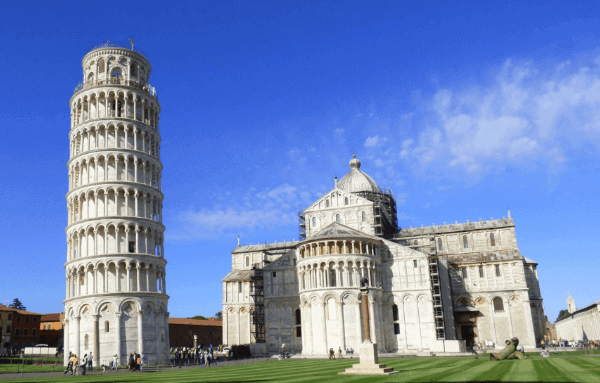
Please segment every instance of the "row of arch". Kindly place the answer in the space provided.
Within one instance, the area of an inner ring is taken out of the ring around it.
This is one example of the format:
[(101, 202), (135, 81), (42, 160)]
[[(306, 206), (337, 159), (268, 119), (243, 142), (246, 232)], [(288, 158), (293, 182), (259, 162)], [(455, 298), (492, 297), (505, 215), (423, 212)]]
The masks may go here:
[(85, 125), (70, 133), (70, 159), (87, 151), (106, 149), (134, 150), (146, 153), (157, 158), (160, 158), (160, 135), (156, 132), (149, 130), (142, 125), (118, 122), (108, 122), (90, 126)]
[(155, 130), (158, 130), (159, 122), (159, 107), (153, 99), (139, 92), (130, 90), (111, 89), (107, 90), (93, 90), (86, 94), (81, 94), (73, 101), (71, 111), (71, 129), (88, 121), (104, 118), (124, 118), (142, 122)]
[(364, 240), (325, 240), (321, 241), (315, 241), (298, 247), (298, 251), (300, 258), (306, 258), (314, 256), (334, 254), (355, 254), (375, 256), (380, 256), (380, 246), (379, 244)]
[(68, 221), (69, 225), (86, 219), (123, 216), (140, 218), (152, 220), (158, 222), (162, 222), (163, 195), (155, 191), (139, 189), (134, 187), (114, 186), (102, 187), (91, 190), (82, 191), (68, 195), (67, 199), (68, 217)]
[(366, 278), (370, 287), (381, 288), (381, 267), (379, 263), (369, 259), (362, 259), (354, 258), (352, 259), (334, 259), (317, 263), (306, 264), (306, 262), (298, 266), (299, 289), (302, 291), (315, 289), (353, 287), (356, 288), (360, 287), (360, 282), (362, 278)]
[(67, 233), (67, 261), (96, 255), (115, 254), (124, 253), (154, 255), (158, 257), (164, 258), (164, 239), (163, 228), (151, 226), (143, 226), (131, 223), (117, 223), (99, 224), (93, 227), (89, 226), (85, 228), (77, 228)]
[(68, 268), (66, 275), (67, 290), (66, 295), (67, 299), (96, 294), (127, 292), (166, 293), (165, 270), (164, 265), (157, 263), (148, 263), (141, 261), (129, 261), (121, 259), (117, 260), (100, 261), (95, 264), (77, 265)]
[(84, 81), (91, 81), (103, 79), (107, 79), (119, 72), (129, 81), (134, 80), (141, 83), (143, 82), (147, 82), (150, 74), (150, 66), (146, 67), (130, 57), (121, 56), (107, 55), (92, 59), (83, 68)]
[(161, 184), (162, 166), (154, 161), (139, 159), (135, 155), (117, 154), (110, 154), (105, 155), (103, 154), (84, 159), (71, 165), (69, 173), (69, 186), (70, 190), (93, 183), (115, 181), (135, 182), (153, 187), (160, 190)]

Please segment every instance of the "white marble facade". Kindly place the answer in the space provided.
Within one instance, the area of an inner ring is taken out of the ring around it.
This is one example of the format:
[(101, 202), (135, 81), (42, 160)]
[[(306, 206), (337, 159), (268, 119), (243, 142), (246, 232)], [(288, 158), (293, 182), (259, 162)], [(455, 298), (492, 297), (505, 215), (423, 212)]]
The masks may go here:
[[(232, 253), (232, 270), (223, 280), (224, 344), (249, 344), (256, 353), (277, 353), (285, 343), (285, 350), (310, 355), (325, 355), (328, 349), (351, 348), (358, 352), (362, 337), (359, 280), (364, 277), (368, 279), (372, 338), (381, 352), (461, 351), (474, 343), (491, 342), (501, 348), (506, 339), (517, 336), (526, 347), (533, 347), (541, 341), (545, 330), (542, 300), (539, 286), (536, 263), (522, 256), (517, 246), (513, 218), (506, 218), (399, 230), (391, 235), (377, 235), (378, 213), (370, 196), (384, 193), (370, 177), (360, 170), (360, 162), (355, 158), (350, 162), (351, 171), (328, 193), (304, 210), (306, 239), (292, 242), (238, 246)], [(251, 313), (254, 309), (251, 293), (251, 270), (254, 265), (264, 270), (265, 343), (256, 343), (251, 331), (253, 326)]]
[(147, 58), (132, 49), (119, 48), (107, 43), (88, 52), (83, 59), (83, 81), (76, 89), (70, 101), (71, 115), (69, 174), (69, 191), (66, 196), (68, 209), (67, 244), (65, 317), (64, 324), (65, 365), (70, 351), (80, 357), (93, 352), (93, 365), (108, 364), (116, 354), (122, 366), (131, 352), (144, 353), (150, 364), (168, 362), (169, 335), (166, 287), (166, 263), (163, 247), (162, 205), (159, 118), (160, 107), (155, 90), (148, 82), (151, 68)]

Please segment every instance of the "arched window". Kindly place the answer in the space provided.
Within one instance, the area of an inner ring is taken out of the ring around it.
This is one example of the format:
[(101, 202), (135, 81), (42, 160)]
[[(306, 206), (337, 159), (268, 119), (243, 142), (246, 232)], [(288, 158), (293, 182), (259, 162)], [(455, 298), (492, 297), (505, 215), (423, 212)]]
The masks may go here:
[(493, 233), (490, 233), (490, 244), (491, 246), (495, 246), (495, 238)]
[(417, 260), (414, 260), (413, 262), (414, 268), (417, 268), (418, 266)]
[(498, 297), (497, 297), (493, 299), (494, 311), (504, 311), (504, 307), (502, 298)]
[(394, 324), (394, 334), (396, 335), (400, 334), (400, 324), (398, 323), (399, 319), (398, 306), (394, 304), (392, 307), (393, 320)]
[(336, 287), (336, 274), (335, 270), (331, 269), (329, 271), (329, 275), (330, 287)]
[(330, 205), (328, 198), (326, 201), (326, 207), (329, 207)]
[(340, 222), (340, 215), (338, 214), (337, 213), (335, 218), (336, 222)]
[(418, 241), (416, 240), (414, 240), (413, 245), (416, 246), (418, 245)]
[(110, 328), (109, 323), (109, 321), (105, 321), (105, 332), (109, 332)]
[(301, 323), (301, 313), (300, 309), (296, 309), (295, 313), (296, 321), (296, 325), (300, 325)]
[(443, 250), (442, 239), (440, 238), (438, 238), (438, 248), (441, 252)]
[(484, 277), (483, 267), (481, 266), (479, 266), (479, 277), (482, 278)]
[(366, 214), (363, 210), (362, 215), (362, 221), (365, 222), (366, 220)]
[(495, 268), (496, 276), (499, 277), (501, 276), (500, 266), (499, 265), (495, 265)]
[(247, 256), (246, 259), (246, 267), (249, 267), (249, 256)]
[(316, 225), (316, 217), (313, 217), (312, 220), (312, 226), (315, 227)]
[(468, 242), (467, 237), (465, 234), (463, 237), (463, 244), (464, 248), (468, 248)]
[(345, 197), (345, 202), (344, 200), (346, 206), (347, 205), (349, 204), (348, 197)]

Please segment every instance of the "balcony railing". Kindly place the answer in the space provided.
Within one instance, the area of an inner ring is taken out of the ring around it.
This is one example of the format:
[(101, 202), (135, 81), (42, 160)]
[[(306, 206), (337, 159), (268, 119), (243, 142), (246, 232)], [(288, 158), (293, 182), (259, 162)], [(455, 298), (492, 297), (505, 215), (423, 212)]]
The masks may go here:
[(155, 88), (149, 84), (141, 83), (131, 80), (128, 81), (124, 79), (120, 78), (113, 78), (106, 80), (101, 80), (95, 81), (81, 82), (75, 87), (74, 94), (82, 90), (97, 86), (106, 85), (123, 85), (133, 87), (147, 92), (153, 96), (158, 100), (157, 92)]
[(92, 47), (86, 52), (86, 54), (94, 50), (102, 48), (120, 48), (134, 51), (143, 56), (148, 60), (148, 56), (142, 51), (138, 49), (133, 49), (133, 48), (130, 43), (116, 43), (109, 41), (106, 42)]

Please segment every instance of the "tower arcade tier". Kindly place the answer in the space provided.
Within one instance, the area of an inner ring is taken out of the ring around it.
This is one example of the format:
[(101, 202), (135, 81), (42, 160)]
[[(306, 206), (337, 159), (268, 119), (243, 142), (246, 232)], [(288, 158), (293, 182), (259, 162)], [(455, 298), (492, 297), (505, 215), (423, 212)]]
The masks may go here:
[(83, 80), (76, 88), (71, 100), (70, 158), (68, 162), (69, 190), (66, 196), (68, 209), (66, 277), (65, 322), (65, 365), (70, 351), (81, 357), (92, 352), (94, 365), (107, 364), (117, 355), (121, 365), (125, 365), (131, 352), (144, 353), (149, 363), (165, 363), (168, 359), (169, 337), (164, 249), (163, 242), (165, 228), (162, 222), (163, 195), (161, 191), (161, 175), (159, 119), (160, 107), (156, 91), (148, 82), (151, 69), (149, 61), (139, 52), (107, 43), (88, 52), (82, 60)]

